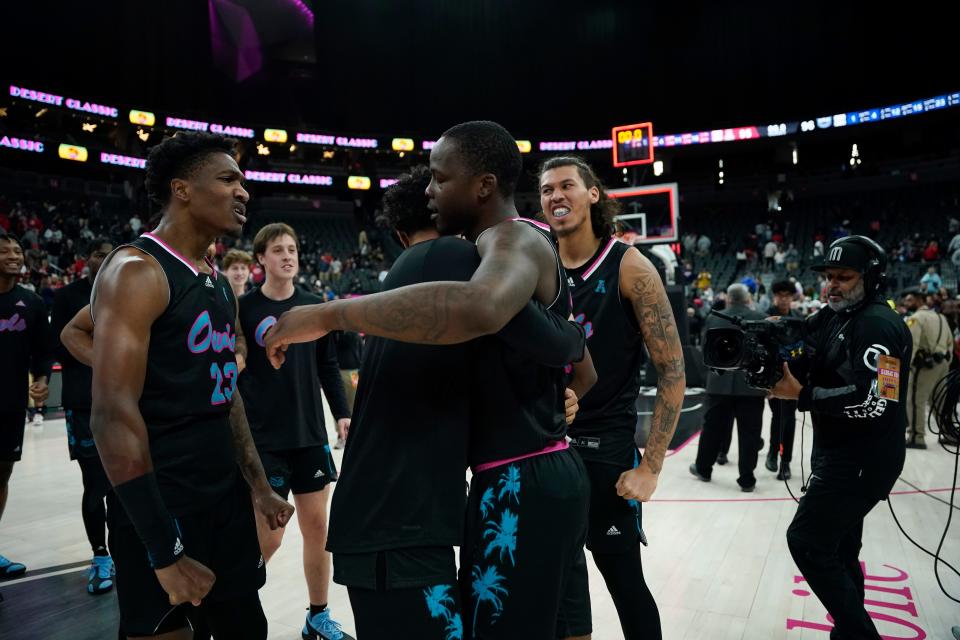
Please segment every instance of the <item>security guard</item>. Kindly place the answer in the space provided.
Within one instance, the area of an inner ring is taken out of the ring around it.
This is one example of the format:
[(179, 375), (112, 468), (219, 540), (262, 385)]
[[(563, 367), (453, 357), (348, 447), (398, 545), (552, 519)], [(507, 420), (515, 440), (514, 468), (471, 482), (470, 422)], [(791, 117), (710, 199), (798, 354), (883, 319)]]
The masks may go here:
[(798, 401), (798, 410), (811, 412), (814, 432), (811, 477), (787, 534), (789, 549), (803, 576), (834, 619), (833, 639), (881, 639), (864, 606), (864, 578), (858, 559), (865, 516), (888, 495), (902, 469), (905, 457), (906, 395), (913, 344), (903, 320), (885, 302), (881, 295), (884, 286), (886, 259), (882, 246), (864, 236), (848, 236), (831, 243), (824, 263), (813, 268), (826, 274), (829, 305), (807, 320), (805, 342), (811, 357), (808, 383), (801, 384), (784, 364), (784, 376), (770, 392), (773, 397)]
[(928, 405), (932, 403), (932, 393), (936, 383), (947, 374), (952, 357), (953, 335), (946, 317), (926, 306), (921, 295), (911, 291), (904, 297), (904, 306), (913, 313), (905, 321), (911, 333), (914, 357), (911, 367), (910, 383), (906, 395), (907, 411), (907, 448), (926, 449), (925, 438), (928, 409)]

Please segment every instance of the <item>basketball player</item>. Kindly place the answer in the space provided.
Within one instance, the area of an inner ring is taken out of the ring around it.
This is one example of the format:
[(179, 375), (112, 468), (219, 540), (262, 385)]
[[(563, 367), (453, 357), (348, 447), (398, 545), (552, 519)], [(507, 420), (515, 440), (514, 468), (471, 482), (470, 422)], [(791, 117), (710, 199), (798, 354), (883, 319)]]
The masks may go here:
[[(582, 356), (583, 331), (532, 301), (497, 336), (446, 347), (410, 344), (376, 337), (368, 337), (353, 424), (344, 459), (344, 471), (333, 498), (329, 547), (334, 554), (335, 581), (347, 585), (359, 637), (369, 640), (394, 638), (401, 628), (405, 637), (440, 638), (464, 637), (453, 547), (463, 543), (464, 485), (473, 390), (479, 353), (498, 339), (558, 367)], [(455, 237), (439, 238), (424, 191), (432, 178), (427, 167), (415, 167), (384, 195), (384, 217), (406, 248), (384, 281), (384, 291), (408, 284), (442, 279), (469, 280), (480, 261), (474, 244)]]
[(233, 156), (235, 141), (208, 133), (182, 132), (154, 147), (148, 156), (145, 183), (150, 200), (163, 209), (159, 227), (111, 253), (100, 270), (90, 301), (94, 330), (91, 428), (113, 492), (108, 495), (109, 546), (115, 560), (121, 623), (129, 638), (190, 639), (188, 616), (194, 613), (186, 604), (199, 607), (215, 638), (265, 639), (267, 626), (257, 592), (266, 577), (256, 535), (253, 506), (276, 528), (286, 524), (294, 510), (271, 490), (255, 449), (236, 384), (235, 336), (237, 305), (229, 284), (204, 257), (207, 246), (218, 235), (240, 233), (248, 195), (242, 184), (243, 176)]
[[(575, 318), (585, 326), (588, 345), (598, 373), (598, 382), (580, 402), (581, 410), (569, 431), (572, 442), (583, 459), (590, 478), (591, 498), (587, 545), (615, 603), (626, 640), (662, 638), (658, 608), (644, 580), (639, 547), (646, 542), (641, 523), (641, 504), (652, 497), (669, 443), (677, 425), (685, 390), (684, 360), (675, 321), (662, 281), (654, 266), (638, 250), (614, 238), (613, 218), (619, 204), (609, 197), (591, 167), (578, 157), (556, 157), (545, 162), (540, 171), (541, 209), (559, 241), (559, 249), (572, 291)], [(635, 445), (636, 409), (644, 344), (659, 375), (649, 438), (642, 459)], [(589, 593), (583, 593), (580, 601), (589, 601)]]
[[(49, 326), (45, 304), (39, 296), (17, 284), (24, 261), (23, 250), (18, 240), (0, 229), (0, 351), (3, 355), (3, 365), (0, 369), (0, 413), (0, 518), (7, 500), (9, 479), (15, 462), (21, 459), (28, 395), (36, 402), (43, 402), (48, 396), (47, 382), (53, 363), (49, 348)], [(25, 573), (25, 565), (0, 555), (0, 577), (12, 577)], [(33, 384), (28, 383), (29, 373), (33, 373)]]
[(88, 573), (87, 592), (94, 595), (104, 593), (113, 589), (114, 567), (106, 547), (106, 518), (105, 499), (110, 486), (96, 449), (90, 427), (90, 419), (92, 372), (90, 367), (75, 359), (60, 341), (60, 335), (68, 321), (89, 303), (92, 286), (100, 266), (113, 249), (112, 241), (99, 237), (91, 242), (86, 258), (88, 275), (58, 290), (54, 297), (51, 318), (54, 352), (62, 367), (62, 402), (65, 412), (67, 436), (70, 459), (77, 461), (80, 468), (83, 486), (81, 513), (87, 537), (93, 551), (93, 560)]
[[(310, 601), (308, 614), (302, 633), (303, 639), (339, 640), (346, 637), (327, 609), (331, 560), (325, 548), (327, 533), (327, 509), (331, 483), (337, 479), (337, 471), (329, 448), (320, 393), (322, 387), (340, 429), (348, 429), (350, 420), (332, 336), (325, 336), (316, 342), (294, 345), (288, 351), (288, 365), (278, 372), (269, 364), (263, 348), (263, 335), (286, 310), (298, 305), (319, 304), (321, 299), (294, 286), (299, 268), (299, 240), (294, 230), (285, 223), (272, 223), (261, 228), (254, 240), (254, 257), (267, 274), (264, 283), (241, 298), (239, 319), (243, 337), (237, 350), (246, 356), (247, 367), (240, 377), (239, 388), (246, 400), (246, 412), (260, 458), (272, 489), (285, 500), (292, 490), (303, 540), (303, 563)], [(284, 529), (271, 529), (267, 520), (260, 516), (257, 521), (261, 550), (267, 563), (280, 546)]]
[[(565, 441), (562, 370), (545, 367), (510, 348), (494, 344), (477, 355), (478, 382), (471, 423), (484, 426), (470, 432), (469, 459), (474, 472), (470, 488), (465, 539), (461, 551), (461, 583), (473, 638), (549, 638), (590, 633), (588, 628), (571, 632), (558, 618), (563, 593), (583, 558), (589, 491), (583, 464)], [(290, 310), (267, 336), (267, 352), (278, 367), (283, 362), (283, 350), (293, 343), (308, 341), (335, 329), (352, 330), (400, 341), (429, 344), (456, 344), (499, 331), (532, 297), (567, 319), (571, 302), (559, 257), (547, 232), (531, 221), (518, 220), (513, 194), (523, 165), (515, 140), (502, 126), (488, 121), (462, 123), (448, 130), (432, 149), (430, 159), (432, 179), (427, 190), (441, 235), (461, 234), (476, 244), (482, 261), (468, 282), (437, 282), (414, 284), (368, 296)]]

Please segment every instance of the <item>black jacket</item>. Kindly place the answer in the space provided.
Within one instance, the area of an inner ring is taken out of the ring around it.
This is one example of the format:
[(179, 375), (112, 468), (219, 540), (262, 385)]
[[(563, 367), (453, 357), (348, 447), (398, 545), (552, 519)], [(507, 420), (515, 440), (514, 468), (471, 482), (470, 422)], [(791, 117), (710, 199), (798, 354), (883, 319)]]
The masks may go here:
[[(814, 458), (824, 456), (858, 466), (867, 485), (885, 495), (889, 491), (903, 467), (905, 452), (906, 394), (912, 350), (910, 333), (900, 316), (882, 301), (876, 300), (851, 313), (837, 313), (826, 307), (807, 320), (806, 346), (810, 364), (810, 373), (798, 400), (798, 410), (811, 412), (814, 431)], [(899, 381), (897, 389), (890, 385)]]
[[(717, 395), (755, 397), (764, 397), (767, 392), (749, 387), (746, 382), (746, 375), (739, 371), (726, 371), (721, 374), (712, 371), (708, 371), (706, 390), (708, 394)], [(761, 312), (740, 305), (732, 305), (723, 310), (726, 314), (750, 320), (763, 320), (767, 317)], [(733, 325), (730, 322), (714, 315), (707, 315), (702, 334), (702, 344), (705, 344), (707, 331), (713, 328), (729, 327)]]

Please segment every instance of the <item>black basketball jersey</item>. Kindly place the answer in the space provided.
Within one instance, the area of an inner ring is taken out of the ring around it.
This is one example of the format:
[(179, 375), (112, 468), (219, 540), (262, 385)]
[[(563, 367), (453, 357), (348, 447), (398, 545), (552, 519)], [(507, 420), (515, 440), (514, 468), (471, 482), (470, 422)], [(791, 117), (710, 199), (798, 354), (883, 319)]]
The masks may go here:
[(238, 375), (235, 353), (236, 301), (228, 281), (211, 267), (211, 273), (202, 272), (160, 238), (146, 232), (128, 245), (153, 257), (161, 266), (169, 286), (169, 299), (166, 309), (151, 325), (146, 374), (139, 407), (147, 428), (152, 460), (166, 506), (174, 516), (204, 510), (219, 501), (235, 483), (237, 471), (229, 415)]
[(323, 303), (323, 299), (294, 286), (294, 294), (285, 300), (271, 300), (257, 287), (240, 298), (239, 318), (248, 349), (246, 365), (239, 382), (249, 423), (258, 451), (276, 451), (326, 445), (328, 441), (320, 392), (322, 383), (334, 416), (338, 418), (349, 416), (332, 336), (325, 336), (317, 341), (291, 345), (287, 348), (285, 365), (276, 371), (266, 356), (264, 335), (285, 311), (297, 306)]
[(24, 412), (28, 404), (28, 373), (32, 372), (36, 376), (49, 376), (52, 364), (49, 340), (49, 326), (46, 308), (42, 299), (33, 292), (19, 285), (15, 285), (11, 290), (0, 294), (0, 352), (4, 363), (0, 368), (0, 412)]
[[(494, 336), (482, 338), (482, 347), (478, 349), (469, 456), (471, 466), (504, 460), (537, 452), (566, 437), (564, 401), (567, 372), (561, 368), (554, 369), (535, 362), (527, 356), (512, 350)], [(572, 312), (572, 302), (566, 276), (547, 224), (517, 217), (513, 222), (529, 225), (549, 241), (556, 258), (558, 277), (558, 294), (548, 308), (566, 320)]]
[(568, 283), (571, 288), (575, 320), (583, 326), (587, 337), (587, 343), (598, 377), (597, 383), (579, 402), (580, 410), (569, 431), (573, 443), (584, 460), (631, 466), (634, 460), (634, 436), (636, 425), (636, 403), (639, 392), (641, 367), (644, 356), (643, 342), (633, 309), (620, 293), (620, 268), (623, 257), (632, 247), (614, 238), (601, 244), (589, 261), (575, 269), (567, 269)]
[[(353, 417), (337, 487), (332, 499), (328, 549), (336, 554), (355, 554), (408, 547), (455, 546), (462, 542), (469, 421), (477, 341), (447, 346), (421, 345), (368, 336), (364, 351)], [(405, 250), (391, 268), (383, 284), (384, 291), (422, 282), (470, 280), (480, 260), (474, 245), (459, 238), (445, 237), (417, 244)]]

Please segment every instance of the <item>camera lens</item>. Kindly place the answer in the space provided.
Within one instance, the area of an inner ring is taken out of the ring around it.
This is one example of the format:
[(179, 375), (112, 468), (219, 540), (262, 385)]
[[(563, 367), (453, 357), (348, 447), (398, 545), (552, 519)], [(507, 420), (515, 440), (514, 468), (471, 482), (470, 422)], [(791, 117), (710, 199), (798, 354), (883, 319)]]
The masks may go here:
[(740, 363), (743, 356), (743, 333), (736, 329), (718, 328), (708, 331), (704, 355), (707, 366), (722, 369), (736, 369)]

